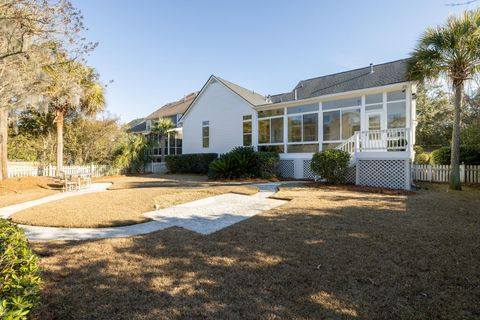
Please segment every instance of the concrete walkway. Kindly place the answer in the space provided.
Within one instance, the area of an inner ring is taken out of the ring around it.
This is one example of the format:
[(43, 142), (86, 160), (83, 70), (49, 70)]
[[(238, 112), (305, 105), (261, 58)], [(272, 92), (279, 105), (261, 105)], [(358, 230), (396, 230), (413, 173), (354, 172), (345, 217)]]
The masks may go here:
[(0, 218), (8, 218), (13, 214), (20, 211), (36, 206), (46, 203), (74, 196), (82, 195), (97, 192), (101, 192), (106, 191), (108, 187), (112, 186), (112, 183), (94, 183), (87, 189), (82, 189), (77, 191), (73, 191), (63, 192), (55, 194), (34, 200), (21, 203), (1, 208), (0, 209)]
[[(215, 196), (155, 211), (143, 213), (154, 221), (128, 226), (104, 228), (65, 228), (32, 226), (20, 225), (25, 231), (28, 238), (35, 241), (64, 240), (80, 240), (123, 237), (145, 234), (175, 226), (182, 227), (203, 234), (208, 234), (212, 233), (267, 210), (270, 210), (287, 202), (283, 200), (270, 199), (269, 197), (277, 191), (278, 185), (293, 182), (281, 182), (257, 184), (251, 184), (260, 190), (257, 194), (250, 196), (229, 193)], [(31, 205), (29, 203), (45, 199), (45, 198), (24, 203), (25, 206), (16, 205), (4, 208), (0, 212), (0, 216), (7, 217), (15, 212), (43, 203), (58, 200), (49, 195), (50, 200)]]

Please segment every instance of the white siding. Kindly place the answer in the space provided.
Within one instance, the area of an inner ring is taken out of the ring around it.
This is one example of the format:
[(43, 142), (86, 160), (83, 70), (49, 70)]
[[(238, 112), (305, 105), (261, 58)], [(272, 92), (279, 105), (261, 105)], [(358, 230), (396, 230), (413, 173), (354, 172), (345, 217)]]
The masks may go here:
[[(224, 153), (229, 151), (234, 147), (243, 145), (243, 126), (242, 121), (244, 115), (250, 115), (255, 118), (254, 111), (249, 103), (219, 82), (215, 82), (207, 85), (207, 86), (191, 107), (183, 120), (183, 153)], [(210, 133), (210, 137), (209, 148), (202, 148), (202, 121), (209, 121)]]

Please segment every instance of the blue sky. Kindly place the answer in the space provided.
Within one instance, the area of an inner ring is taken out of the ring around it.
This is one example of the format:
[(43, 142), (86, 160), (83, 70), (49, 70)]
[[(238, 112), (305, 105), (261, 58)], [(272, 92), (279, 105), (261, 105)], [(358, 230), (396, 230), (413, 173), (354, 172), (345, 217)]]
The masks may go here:
[(290, 91), (299, 80), (366, 66), (371, 62), (375, 64), (405, 58), (414, 47), (417, 39), (426, 27), (441, 24), (448, 15), (479, 6), (480, 2), (464, 6), (451, 7), (444, 5), (458, 0), (388, 0), (368, 1), (328, 0), (296, 1), (266, 0), (247, 1), (205, 0), (157, 0), (73, 0), (74, 5), (82, 10), (88, 30), (86, 34), (89, 41), (99, 41), (99, 46), (88, 58), (89, 64), (99, 71), (103, 82), (115, 81), (107, 87), (107, 111), (120, 116), (122, 123), (147, 115), (163, 104), (180, 98), (192, 91), (199, 90), (212, 73), (262, 94), (272, 94)]

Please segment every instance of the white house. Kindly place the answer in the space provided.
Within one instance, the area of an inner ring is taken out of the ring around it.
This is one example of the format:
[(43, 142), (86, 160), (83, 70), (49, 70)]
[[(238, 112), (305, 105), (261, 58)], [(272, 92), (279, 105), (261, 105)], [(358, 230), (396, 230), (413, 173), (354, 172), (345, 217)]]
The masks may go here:
[(350, 180), (358, 184), (394, 188), (409, 189), (411, 184), (410, 172), (415, 134), (415, 94), (416, 84), (407, 80), (405, 59), (324, 76), (300, 81), (293, 91), (266, 97), (215, 76), (211, 76), (180, 119), (183, 135), (183, 153), (224, 153), (237, 146), (251, 145), (261, 151), (276, 151), (280, 153), (280, 174), (285, 177), (302, 178), (314, 178), (310, 164), (313, 153), (328, 148), (338, 148), (349, 152), (352, 156)]

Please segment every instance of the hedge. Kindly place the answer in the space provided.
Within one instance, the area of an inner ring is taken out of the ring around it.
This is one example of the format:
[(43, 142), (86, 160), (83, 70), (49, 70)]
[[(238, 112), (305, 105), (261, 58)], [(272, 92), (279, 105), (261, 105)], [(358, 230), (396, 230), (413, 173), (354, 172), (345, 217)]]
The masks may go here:
[(40, 289), (41, 281), (37, 258), (29, 247), (28, 242), (24, 234), (23, 230), (7, 220), (0, 218), (0, 319), (28, 319), (30, 311), (38, 305), (40, 300)]
[[(468, 145), (461, 145), (460, 148), (460, 162), (469, 165), (480, 165), (480, 147), (476, 146)], [(446, 146), (436, 150), (431, 153), (431, 157), (433, 164), (442, 165), (449, 165), (451, 158), (451, 146)]]
[(229, 152), (220, 156), (219, 158), (211, 163), (208, 174), (210, 179), (234, 179), (257, 178), (270, 178), (275, 177), (279, 161), (279, 154), (272, 152), (257, 152), (251, 147), (236, 147)]
[(199, 153), (195, 154), (169, 155), (165, 158), (167, 168), (170, 173), (184, 173), (207, 174), (208, 172), (210, 163), (218, 158), (218, 154), (214, 153)]

